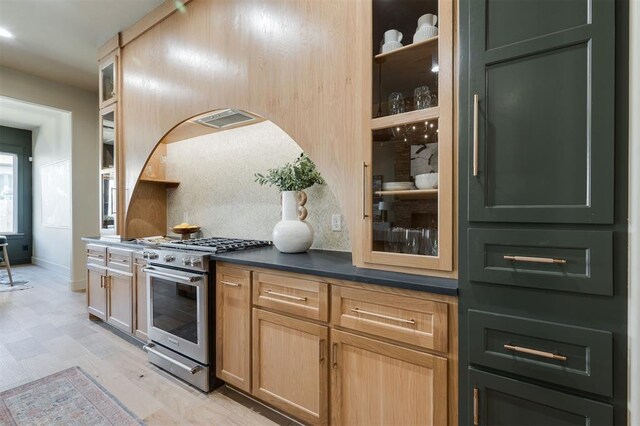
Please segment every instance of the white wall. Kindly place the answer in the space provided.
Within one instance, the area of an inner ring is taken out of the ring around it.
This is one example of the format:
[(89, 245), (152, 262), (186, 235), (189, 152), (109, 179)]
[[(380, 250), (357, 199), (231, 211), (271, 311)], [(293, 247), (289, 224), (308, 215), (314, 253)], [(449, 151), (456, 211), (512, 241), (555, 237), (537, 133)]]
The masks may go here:
[(629, 234), (629, 317), (628, 321), (629, 333), (629, 414), (628, 425), (640, 425), (640, 165), (640, 39), (640, 0), (631, 0), (630, 5), (630, 110), (630, 125), (629, 142), (630, 146), (629, 173), (630, 221)]
[[(85, 289), (84, 246), (81, 237), (99, 235), (98, 205), (98, 113), (97, 94), (92, 92), (44, 79), (5, 67), (0, 67), (0, 95), (11, 98), (70, 112), (71, 118), (71, 142), (70, 147), (57, 146), (53, 147), (42, 147), (45, 159), (53, 160), (71, 156), (71, 184), (72, 204), (71, 253), (56, 246), (55, 242), (43, 240), (38, 252), (44, 256), (57, 255), (67, 256), (70, 269), (70, 287), (75, 290)], [(38, 220), (36, 206), (34, 202), (34, 222)], [(34, 174), (34, 190), (38, 184), (38, 179)], [(62, 262), (59, 257), (55, 257), (53, 262)]]
[[(266, 171), (292, 161), (301, 154), (301, 147), (273, 122), (268, 121), (248, 126), (194, 138), (167, 145), (167, 160), (166, 164), (167, 178), (181, 182), (180, 187), (168, 192), (168, 226), (173, 226), (185, 221), (202, 226), (203, 236), (215, 236), (271, 240), (272, 227), (280, 220), (280, 198), (278, 189), (261, 186), (254, 182), (254, 173)], [(331, 231), (331, 215), (341, 213), (338, 202), (328, 186), (314, 186), (304, 191), (308, 194), (307, 208), (308, 212), (307, 221), (313, 226), (315, 233), (313, 248), (319, 249), (349, 251), (351, 246), (345, 225), (340, 233)]]

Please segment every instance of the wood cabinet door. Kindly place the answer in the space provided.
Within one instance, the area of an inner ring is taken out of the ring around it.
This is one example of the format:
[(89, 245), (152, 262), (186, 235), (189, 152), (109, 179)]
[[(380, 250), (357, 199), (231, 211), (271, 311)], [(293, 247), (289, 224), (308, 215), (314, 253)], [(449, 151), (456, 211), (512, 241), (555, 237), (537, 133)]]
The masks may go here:
[(135, 330), (134, 334), (141, 339), (147, 341), (148, 337), (148, 321), (147, 314), (148, 316), (147, 299), (147, 275), (143, 270), (147, 264), (137, 263), (135, 265), (135, 275), (134, 279), (135, 285)]
[(107, 304), (106, 288), (104, 287), (105, 281), (105, 270), (107, 269), (90, 265), (87, 265), (87, 296), (88, 312), (104, 321), (106, 320)]
[(107, 278), (108, 310), (107, 322), (112, 325), (128, 333), (133, 333), (133, 274), (117, 273), (109, 271)]
[(218, 266), (216, 276), (216, 376), (222, 380), (247, 392), (251, 392), (251, 328), (251, 272), (246, 270)]
[(470, 392), (474, 394), (470, 399), (472, 405), (469, 409), (470, 417), (468, 423), (480, 426), (491, 425), (513, 425), (526, 426), (549, 425), (579, 426), (598, 425), (613, 425), (613, 406), (585, 398), (567, 394), (527, 383), (474, 369), (470, 369)]
[(469, 91), (468, 143), (469, 163), (465, 165), (469, 179), (469, 221), (561, 223), (613, 223), (614, 172), (614, 119), (615, 1), (534, 1), (470, 0)]
[(371, 339), (335, 330), (331, 331), (331, 370), (332, 424), (355, 426), (392, 425), (432, 425), (437, 426), (446, 425), (448, 421), (447, 376), (447, 359)]
[(307, 424), (326, 425), (328, 421), (328, 327), (253, 308), (253, 395), (298, 418)]

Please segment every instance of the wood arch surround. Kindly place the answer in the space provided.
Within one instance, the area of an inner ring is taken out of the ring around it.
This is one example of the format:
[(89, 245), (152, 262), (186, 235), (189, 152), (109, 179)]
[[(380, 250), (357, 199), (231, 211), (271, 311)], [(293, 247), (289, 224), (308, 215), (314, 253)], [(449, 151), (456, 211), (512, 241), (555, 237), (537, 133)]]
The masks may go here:
[(293, 139), (314, 161), (337, 197), (352, 235), (356, 240), (360, 231), (362, 188), (361, 152), (370, 119), (370, 88), (371, 2), (363, 0), (191, 0), (182, 11), (174, 13), (126, 45), (121, 53), (124, 172), (126, 195), (126, 217), (124, 237), (139, 233), (142, 220), (153, 221), (146, 213), (162, 207), (157, 200), (165, 188), (137, 183), (146, 163), (157, 144), (176, 124), (203, 112), (226, 106), (253, 112), (276, 124)]

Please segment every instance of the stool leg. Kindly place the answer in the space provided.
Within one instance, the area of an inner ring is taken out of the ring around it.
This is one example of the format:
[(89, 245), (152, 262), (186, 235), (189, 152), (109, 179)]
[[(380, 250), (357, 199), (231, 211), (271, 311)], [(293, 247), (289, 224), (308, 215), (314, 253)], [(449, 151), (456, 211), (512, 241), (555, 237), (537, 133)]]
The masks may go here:
[(6, 245), (4, 246), (3, 247), (3, 254), (7, 269), (8, 276), (9, 278), (10, 286), (13, 286), (13, 280), (12, 276), (11, 267), (7, 250), (7, 245)]

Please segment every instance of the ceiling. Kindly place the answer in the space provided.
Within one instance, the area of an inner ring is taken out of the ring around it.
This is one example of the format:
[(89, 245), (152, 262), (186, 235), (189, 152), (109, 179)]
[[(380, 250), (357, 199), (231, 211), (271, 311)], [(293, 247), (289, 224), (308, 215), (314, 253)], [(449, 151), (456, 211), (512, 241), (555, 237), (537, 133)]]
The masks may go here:
[(96, 53), (98, 48), (114, 35), (134, 23), (165, 0), (0, 0), (0, 26), (14, 34), (15, 38), (11, 39), (0, 37), (0, 65), (1, 65), (46, 78), (97, 92), (98, 84), (97, 60)]

